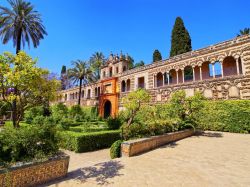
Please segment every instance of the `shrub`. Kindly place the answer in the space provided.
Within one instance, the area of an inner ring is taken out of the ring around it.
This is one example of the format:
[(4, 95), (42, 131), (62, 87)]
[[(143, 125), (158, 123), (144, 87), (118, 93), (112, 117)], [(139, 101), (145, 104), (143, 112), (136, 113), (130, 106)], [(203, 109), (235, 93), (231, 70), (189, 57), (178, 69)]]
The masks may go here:
[(82, 109), (80, 105), (75, 105), (71, 107), (69, 113), (69, 114), (71, 118), (75, 118), (77, 116), (76, 120), (77, 118), (80, 120), (81, 120), (83, 113)]
[(115, 141), (112, 145), (110, 149), (110, 155), (111, 159), (118, 158), (121, 156), (121, 148), (122, 140), (119, 140)]
[(92, 132), (88, 133), (80, 133), (68, 131), (58, 132), (58, 137), (60, 141), (60, 147), (66, 149), (80, 153), (82, 152), (93, 151), (99, 149), (110, 147), (113, 143), (121, 138), (120, 135), (120, 131), (118, 130), (115, 130), (111, 131)]
[(21, 161), (30, 161), (43, 158), (46, 158), (55, 154), (58, 152), (57, 140), (55, 136), (56, 132), (56, 128), (54, 126), (46, 124), (41, 125), (29, 125), (25, 127), (18, 128), (18, 129), (10, 127), (5, 127), (0, 133), (0, 161), (5, 163)]
[(38, 116), (43, 116), (44, 112), (44, 110), (42, 106), (36, 106), (38, 107), (33, 107), (25, 111), (24, 118), (25, 122), (29, 124), (31, 124), (34, 118)]
[(112, 130), (114, 130), (119, 129), (122, 124), (122, 120), (118, 117), (120, 116), (113, 118), (112, 117), (108, 117), (106, 120), (108, 128)]
[(37, 116), (32, 120), (32, 124), (35, 125), (40, 125), (44, 124), (44, 121), (46, 117), (42, 116)]
[(203, 129), (204, 130), (223, 131), (227, 132), (242, 133), (249, 133), (250, 131), (250, 101), (248, 100), (230, 100), (226, 101), (209, 101), (205, 102), (204, 108), (202, 109), (198, 115), (198, 127)]
[(63, 103), (59, 103), (51, 107), (52, 111), (52, 115), (54, 119), (56, 122), (60, 121), (60, 119), (65, 118), (68, 116), (68, 108)]

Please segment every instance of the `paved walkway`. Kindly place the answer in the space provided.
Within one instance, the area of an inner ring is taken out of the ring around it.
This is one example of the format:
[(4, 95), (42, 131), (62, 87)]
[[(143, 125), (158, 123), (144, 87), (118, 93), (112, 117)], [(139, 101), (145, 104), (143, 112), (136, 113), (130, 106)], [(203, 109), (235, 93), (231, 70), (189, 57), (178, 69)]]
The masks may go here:
[(235, 186), (250, 186), (250, 135), (212, 132), (206, 132), (204, 135), (191, 137), (138, 156), (129, 158), (122, 158), (111, 160), (109, 158), (109, 151), (108, 149), (95, 152), (79, 154), (68, 152), (71, 157), (68, 177), (61, 180), (55, 181), (46, 185), (63, 187), (78, 186), (129, 186), (137, 186), (141, 187), (146, 186)]

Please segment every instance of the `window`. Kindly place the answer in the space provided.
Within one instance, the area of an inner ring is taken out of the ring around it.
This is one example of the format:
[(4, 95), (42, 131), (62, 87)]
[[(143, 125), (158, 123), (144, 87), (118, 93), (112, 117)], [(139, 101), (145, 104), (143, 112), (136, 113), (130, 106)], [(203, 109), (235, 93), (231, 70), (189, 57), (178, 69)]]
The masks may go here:
[(91, 90), (89, 89), (88, 88), (87, 99), (90, 99), (91, 95)]
[(145, 84), (144, 77), (140, 77), (139, 79), (138, 77), (138, 88), (144, 88), (145, 86)]
[(116, 74), (120, 73), (119, 72), (119, 68), (117, 66), (116, 68)]
[(112, 84), (110, 83), (105, 85), (104, 86), (104, 92), (105, 94), (110, 93), (112, 93)]
[[(222, 74), (221, 69), (221, 65), (219, 61), (218, 61), (214, 63), (214, 66), (215, 76), (221, 76)], [(211, 62), (209, 65), (209, 76), (212, 77), (213, 77), (213, 70)]]

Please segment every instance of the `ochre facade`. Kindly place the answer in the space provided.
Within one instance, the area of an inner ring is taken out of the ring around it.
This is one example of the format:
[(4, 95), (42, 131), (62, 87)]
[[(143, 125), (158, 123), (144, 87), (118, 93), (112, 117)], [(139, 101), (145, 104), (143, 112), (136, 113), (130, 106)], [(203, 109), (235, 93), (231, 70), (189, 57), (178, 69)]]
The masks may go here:
[[(120, 56), (111, 54), (105, 65), (101, 69), (101, 80), (94, 84), (89, 85), (85, 85), (81, 94), (81, 105), (86, 106), (98, 106), (100, 115), (104, 117), (109, 114), (115, 116), (122, 107), (122, 98), (130, 92), (139, 88), (143, 88), (149, 91), (152, 97), (151, 103), (163, 103), (168, 101), (172, 93), (178, 90), (184, 90), (188, 96), (192, 96), (196, 90), (203, 93), (206, 98), (213, 99), (250, 99), (250, 35), (245, 35), (204, 48), (175, 56), (169, 59), (160, 61), (147, 65), (129, 70), (127, 57), (124, 58), (122, 54)], [(62, 102), (69, 106), (77, 104), (78, 92), (78, 86), (70, 89), (61, 91), (61, 96), (57, 102)]]

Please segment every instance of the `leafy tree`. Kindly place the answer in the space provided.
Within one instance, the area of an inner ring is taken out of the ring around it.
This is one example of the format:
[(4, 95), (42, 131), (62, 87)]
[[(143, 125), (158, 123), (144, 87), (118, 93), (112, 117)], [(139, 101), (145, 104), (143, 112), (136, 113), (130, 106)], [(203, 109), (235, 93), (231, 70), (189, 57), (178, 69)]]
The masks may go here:
[(202, 101), (205, 100), (204, 96), (199, 92), (195, 92), (194, 96), (188, 97), (186, 97), (186, 94), (184, 90), (182, 90), (175, 92), (172, 96), (170, 102), (170, 108), (173, 116), (177, 117), (183, 121), (191, 121), (193, 122), (197, 120), (195, 118), (197, 113), (203, 108), (204, 104)]
[(171, 57), (188, 52), (192, 50), (191, 39), (189, 33), (185, 27), (182, 18), (178, 17), (177, 17), (172, 31), (171, 42), (171, 46), (170, 57)]
[(30, 108), (38, 105), (42, 105), (56, 98), (56, 95), (59, 84), (57, 80), (54, 78), (49, 77), (49, 72), (44, 69), (36, 67), (36, 61), (29, 57), (25, 52), (21, 51), (16, 55), (9, 53), (5, 53), (2, 55), (0, 55), (0, 94), (2, 95), (3, 101), (9, 104), (13, 103), (14, 99), (16, 102), (15, 108), (12, 104), (12, 112), (16, 114), (12, 116), (13, 120), (13, 126), (18, 127), (20, 121), (23, 117), (25, 111)]
[(250, 34), (250, 28), (244, 28), (244, 29), (239, 31), (239, 34), (237, 34), (237, 37)]
[(2, 35), (2, 41), (5, 45), (9, 40), (13, 40), (14, 47), (16, 47), (16, 55), (21, 49), (21, 43), (24, 47), (26, 42), (30, 47), (30, 41), (32, 41), (34, 48), (38, 47), (40, 40), (44, 38), (44, 35), (48, 35), (42, 23), (41, 16), (35, 9), (34, 11), (34, 6), (29, 2), (22, 0), (8, 0), (11, 7), (11, 9), (4, 7), (0, 6), (0, 35)]
[(105, 60), (105, 58), (102, 52), (95, 52), (90, 59), (91, 67), (93, 71), (93, 73), (98, 81), (99, 78), (100, 80), (100, 69), (103, 64), (104, 64)]
[(131, 92), (126, 96), (122, 99), (123, 104), (125, 108), (126, 108), (129, 113), (129, 118), (127, 122), (127, 124), (129, 127), (132, 123), (134, 119), (134, 118), (139, 110), (141, 109), (142, 105), (142, 104), (147, 103), (150, 101), (151, 97), (149, 93), (146, 90), (142, 89), (138, 89), (137, 91)]
[(85, 61), (79, 60), (75, 61), (73, 61), (72, 64), (74, 67), (68, 70), (68, 76), (74, 83), (78, 83), (79, 81), (79, 88), (78, 101), (78, 105), (80, 105), (81, 99), (81, 97), (82, 85), (94, 81), (93, 75), (92, 71), (90, 67), (90, 63)]
[(162, 57), (160, 52), (158, 52), (160, 51), (156, 49), (153, 54), (153, 62), (154, 62), (162, 60)]
[(145, 65), (144, 61), (140, 60), (142, 61), (138, 61), (140, 62), (134, 64), (134, 68), (141, 67), (139, 66), (144, 66)]

